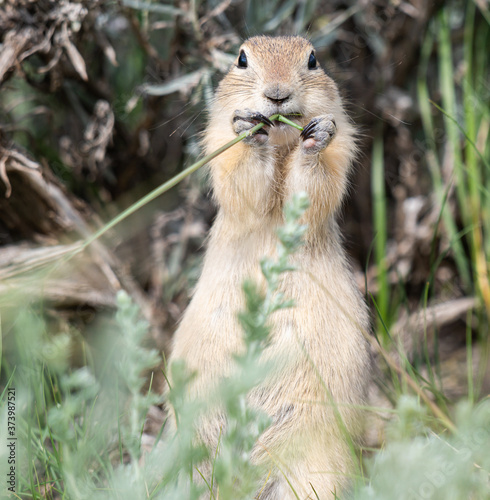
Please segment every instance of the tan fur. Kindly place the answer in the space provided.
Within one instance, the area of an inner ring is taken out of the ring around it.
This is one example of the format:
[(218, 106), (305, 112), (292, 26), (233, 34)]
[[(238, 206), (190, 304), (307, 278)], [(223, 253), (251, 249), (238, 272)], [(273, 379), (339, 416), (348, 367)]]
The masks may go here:
[[(275, 313), (271, 319), (273, 327), (271, 343), (263, 357), (280, 359), (280, 369), (251, 394), (250, 401), (269, 415), (273, 422), (261, 437), (252, 458), (273, 472), (259, 498), (273, 500), (294, 499), (294, 495), (275, 463), (280, 467), (301, 498), (316, 498), (311, 484), (321, 499), (332, 498), (332, 491), (340, 492), (349, 482), (352, 459), (342, 425), (355, 440), (362, 428), (359, 410), (354, 407), (364, 403), (369, 374), (369, 358), (363, 332), (369, 329), (366, 307), (353, 281), (341, 244), (335, 214), (345, 194), (350, 166), (355, 154), (355, 131), (344, 111), (336, 85), (321, 69), (308, 70), (308, 59), (314, 47), (302, 37), (254, 37), (242, 45), (248, 60), (248, 68), (232, 67), (217, 89), (205, 137), (206, 153), (212, 152), (236, 136), (232, 126), (232, 116), (235, 110), (248, 108), (268, 116), (299, 111), (303, 116), (297, 120), (303, 127), (318, 115), (334, 114), (338, 131), (330, 144), (318, 154), (306, 155), (301, 148), (299, 131), (287, 125), (270, 128), (268, 140), (260, 145), (241, 142), (212, 161), (211, 176), (219, 211), (212, 230), (201, 276), (190, 304), (175, 335), (171, 359), (184, 359), (189, 367), (199, 373), (191, 389), (191, 396), (206, 397), (215, 386), (219, 377), (226, 376), (233, 367), (232, 355), (242, 348), (242, 333), (236, 314), (245, 307), (241, 285), (247, 277), (263, 284), (258, 261), (263, 257), (274, 254), (277, 242), (275, 231), (281, 222), (284, 202), (298, 191), (307, 191), (311, 205), (303, 218), (309, 226), (305, 245), (295, 256), (295, 263), (301, 270), (285, 275), (281, 290), (296, 303), (295, 307)], [(221, 420), (212, 417), (203, 420), (199, 436), (211, 447), (216, 447)], [(279, 105), (263, 95), (270, 88), (292, 95)]]

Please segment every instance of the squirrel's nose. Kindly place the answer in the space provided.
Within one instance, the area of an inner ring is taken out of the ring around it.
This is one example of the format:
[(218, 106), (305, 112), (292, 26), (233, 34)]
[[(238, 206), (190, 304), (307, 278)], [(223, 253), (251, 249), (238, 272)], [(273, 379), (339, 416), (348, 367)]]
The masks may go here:
[(282, 103), (290, 98), (291, 94), (292, 93), (290, 89), (282, 87), (279, 85), (274, 85), (269, 87), (264, 90), (264, 96), (271, 101), (277, 104)]

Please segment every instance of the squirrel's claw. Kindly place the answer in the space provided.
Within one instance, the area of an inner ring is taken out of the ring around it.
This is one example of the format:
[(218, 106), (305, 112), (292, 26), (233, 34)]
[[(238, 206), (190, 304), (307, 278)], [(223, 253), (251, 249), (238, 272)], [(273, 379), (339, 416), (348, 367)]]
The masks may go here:
[(300, 134), (300, 135), (303, 139), (307, 139), (313, 135), (314, 133), (314, 129), (316, 125), (320, 120), (320, 118), (313, 118), (304, 128)]
[(257, 120), (262, 123), (269, 126), (274, 126), (274, 124), (270, 119), (258, 112), (257, 112), (253, 114), (252, 117), (253, 120)]
[(317, 153), (326, 148), (330, 143), (334, 137), (337, 129), (335, 120), (332, 114), (325, 115), (313, 118), (304, 128), (300, 135), (303, 140), (303, 149), (305, 153), (310, 154)]

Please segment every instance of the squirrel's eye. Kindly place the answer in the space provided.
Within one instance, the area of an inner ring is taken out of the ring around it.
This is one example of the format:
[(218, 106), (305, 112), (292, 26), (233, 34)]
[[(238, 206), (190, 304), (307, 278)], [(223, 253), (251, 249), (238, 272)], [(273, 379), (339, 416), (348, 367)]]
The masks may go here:
[(248, 65), (247, 58), (244, 51), (242, 50), (239, 55), (238, 62), (238, 67), (242, 68), (246, 68)]
[(311, 71), (311, 69), (316, 69), (317, 67), (317, 60), (313, 51), (310, 55), (308, 63), (308, 67)]

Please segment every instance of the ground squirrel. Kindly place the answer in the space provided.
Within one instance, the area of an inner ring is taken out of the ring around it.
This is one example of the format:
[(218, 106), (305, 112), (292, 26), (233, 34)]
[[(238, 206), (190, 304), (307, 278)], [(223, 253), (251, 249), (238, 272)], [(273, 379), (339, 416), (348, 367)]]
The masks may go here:
[[(295, 300), (295, 307), (276, 312), (271, 318), (272, 330), (267, 356), (277, 355), (283, 359), (280, 372), (250, 396), (251, 403), (271, 416), (272, 424), (262, 435), (254, 451), (253, 460), (272, 471), (259, 499), (279, 500), (296, 498), (284, 475), (273, 465), (277, 462), (300, 498), (332, 498), (332, 491), (340, 492), (349, 481), (352, 459), (345, 433), (358, 437), (362, 425), (358, 406), (364, 403), (370, 369), (367, 346), (363, 332), (368, 331), (368, 313), (347, 264), (335, 215), (346, 192), (349, 171), (356, 151), (355, 130), (344, 111), (336, 85), (318, 64), (314, 48), (306, 39), (297, 36), (275, 37), (258, 36), (245, 41), (232, 68), (220, 83), (210, 110), (209, 124), (205, 133), (205, 148), (208, 154), (263, 120), (267, 124), (257, 133), (250, 136), (213, 160), (210, 167), (214, 194), (219, 210), (212, 229), (201, 275), (192, 299), (175, 334), (171, 359), (183, 359), (189, 368), (199, 373), (190, 390), (194, 396), (204, 397), (233, 367), (232, 354), (240, 350), (243, 334), (236, 315), (244, 309), (243, 281), (250, 278), (263, 283), (259, 265), (260, 258), (275, 254), (277, 239), (275, 231), (282, 221), (284, 204), (295, 192), (306, 191), (311, 203), (303, 218), (308, 225), (304, 245), (294, 258), (299, 270), (286, 275), (282, 287), (285, 296)], [(216, 448), (221, 420), (210, 418), (199, 431), (200, 438), (212, 447)], [(271, 123), (266, 119), (277, 112), (306, 128), (302, 132), (279, 122)]]

